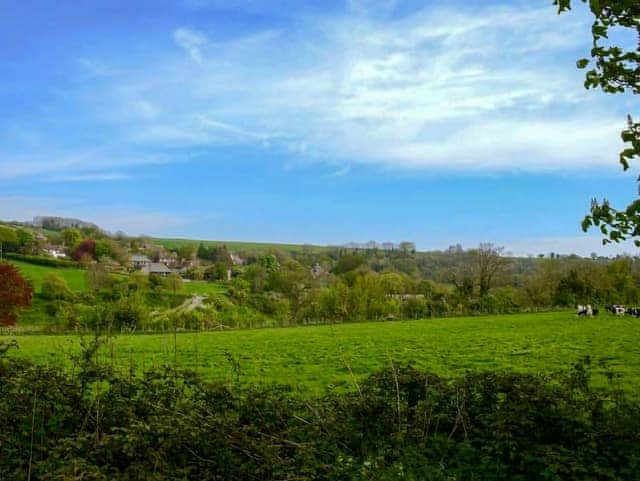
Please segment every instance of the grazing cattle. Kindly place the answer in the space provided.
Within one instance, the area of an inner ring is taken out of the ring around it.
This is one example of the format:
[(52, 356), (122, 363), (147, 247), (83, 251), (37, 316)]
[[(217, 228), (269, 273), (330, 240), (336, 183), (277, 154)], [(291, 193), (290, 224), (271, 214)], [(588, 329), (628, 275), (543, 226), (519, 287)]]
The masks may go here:
[[(590, 317), (594, 315), (594, 311), (591, 306), (592, 305), (578, 305), (577, 308), (577, 315), (580, 316), (586, 316)], [(597, 309), (596, 312), (597, 314)]]
[(640, 308), (634, 307), (633, 307), (626, 310), (626, 314), (630, 315), (634, 317), (639, 318), (640, 316)]
[(624, 306), (615, 304), (607, 306), (606, 305), (606, 309), (610, 312), (615, 315), (622, 316), (627, 312), (627, 310)]

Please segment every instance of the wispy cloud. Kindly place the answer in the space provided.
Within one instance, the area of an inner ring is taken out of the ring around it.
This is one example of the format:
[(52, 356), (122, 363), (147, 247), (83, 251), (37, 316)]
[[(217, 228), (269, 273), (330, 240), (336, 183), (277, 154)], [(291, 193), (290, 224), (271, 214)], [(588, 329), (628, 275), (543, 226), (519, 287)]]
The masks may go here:
[[(89, 170), (104, 170), (105, 175), (119, 167), (154, 160), (163, 149), (172, 149), (168, 160), (180, 160), (182, 152), (242, 143), (317, 162), (381, 165), (390, 168), (489, 172), (502, 171), (573, 171), (612, 165), (619, 147), (618, 134), (624, 119), (616, 104), (581, 89), (581, 73), (575, 70), (575, 59), (587, 46), (589, 22), (579, 15), (558, 17), (550, 6), (484, 4), (463, 9), (433, 4), (427, 9), (396, 13), (397, 1), (386, 1), (381, 11), (378, 2), (353, 0), (345, 13), (301, 15), (290, 23), (250, 31), (232, 39), (216, 37), (214, 27), (181, 25), (166, 33), (169, 44), (116, 76), (108, 64), (84, 57), (78, 60), (88, 72), (106, 79), (63, 95), (58, 111), (47, 106), (47, 120), (35, 128), (40, 150), (11, 138), (0, 157), (0, 179), (54, 172), (62, 177)], [(69, 142), (58, 145), (56, 117), (64, 118), (67, 131), (75, 128), (79, 138), (88, 131), (98, 132), (81, 144)], [(126, 58), (127, 52), (117, 51), (109, 61), (116, 65), (120, 57)], [(66, 109), (76, 107), (71, 119)]]
[[(173, 136), (180, 130), (183, 143), (201, 146), (232, 140), (250, 142), (262, 137), (272, 138), (271, 144), (291, 151), (292, 145), (304, 145), (309, 156), (410, 168), (553, 171), (610, 165), (619, 146), (617, 131), (623, 126), (616, 112), (580, 90), (580, 74), (574, 71), (573, 57), (565, 64), (559, 64), (556, 57), (579, 48), (583, 24), (574, 17), (558, 19), (551, 8), (489, 6), (468, 13), (446, 8), (423, 10), (396, 18), (380, 20), (367, 14), (370, 9), (366, 2), (354, 2), (352, 17), (315, 18), (299, 28), (309, 34), (293, 31), (252, 42), (242, 37), (217, 48), (216, 58), (203, 58), (200, 48), (207, 42), (201, 33), (186, 29), (181, 36), (187, 54), (200, 63), (199, 74), (186, 84), (191, 95), (183, 97), (192, 117), (201, 122), (184, 129), (185, 122), (176, 116), (172, 127), (166, 124), (151, 126), (152, 132)], [(287, 41), (295, 43), (295, 54), (284, 46)], [(202, 126), (211, 126), (216, 135), (202, 131)], [(254, 59), (269, 59), (268, 66)]]
[(185, 27), (182, 27), (175, 30), (173, 34), (173, 37), (178, 46), (185, 50), (194, 61), (201, 63), (203, 59), (201, 49), (207, 44), (207, 39), (204, 34), (194, 29)]
[(117, 70), (113, 68), (105, 63), (95, 59), (81, 57), (76, 60), (85, 70), (90, 76), (95, 77), (108, 77), (117, 74)]
[(122, 173), (114, 172), (101, 172), (97, 173), (83, 173), (67, 175), (55, 175), (43, 178), (42, 180), (46, 182), (57, 183), (66, 183), (89, 182), (110, 182), (123, 181), (131, 179), (131, 176)]

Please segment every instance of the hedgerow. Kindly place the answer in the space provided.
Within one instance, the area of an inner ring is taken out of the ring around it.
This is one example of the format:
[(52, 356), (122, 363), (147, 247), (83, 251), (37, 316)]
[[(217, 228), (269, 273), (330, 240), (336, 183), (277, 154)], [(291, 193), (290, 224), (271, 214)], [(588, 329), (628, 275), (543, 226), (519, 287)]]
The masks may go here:
[(193, 374), (169, 368), (139, 376), (117, 375), (95, 361), (98, 343), (87, 344), (74, 372), (7, 359), (0, 364), (0, 479), (23, 480), (357, 480), (635, 480), (640, 479), (640, 405), (613, 389), (604, 393), (591, 389), (588, 364), (579, 364), (568, 372), (549, 375), (501, 373), (471, 373), (453, 381), (409, 367), (393, 366), (370, 377), (352, 392), (308, 399), (283, 386), (243, 389), (237, 386), (206, 383)]

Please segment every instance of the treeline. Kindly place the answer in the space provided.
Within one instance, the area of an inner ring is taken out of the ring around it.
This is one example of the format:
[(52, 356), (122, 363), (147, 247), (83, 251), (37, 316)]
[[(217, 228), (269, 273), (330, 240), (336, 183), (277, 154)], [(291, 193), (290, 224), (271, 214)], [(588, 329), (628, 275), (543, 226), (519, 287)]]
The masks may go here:
[(287, 387), (269, 386), (242, 388), (237, 384), (225, 385), (205, 383), (195, 375), (170, 368), (141, 375), (117, 375), (95, 360), (99, 342), (87, 343), (73, 370), (9, 360), (0, 361), (0, 478), (14, 481), (91, 480), (129, 481), (298, 480), (460, 480), (511, 481), (515, 480), (628, 481), (640, 480), (640, 404), (612, 387), (605, 393), (591, 389), (589, 363), (581, 363), (569, 372), (543, 376), (511, 373), (469, 373), (458, 379), (445, 379), (430, 373), (391, 364), (389, 368), (355, 385), (351, 392), (304, 399)]
[(433, 317), (524, 312), (575, 307), (576, 303), (600, 306), (611, 303), (633, 305), (640, 303), (640, 267), (637, 259), (627, 258), (606, 261), (586, 259), (535, 259), (529, 269), (520, 272), (511, 259), (502, 256), (498, 249), (486, 245), (479, 249), (460, 252), (449, 270), (447, 283), (386, 269), (376, 271), (377, 258), (358, 252), (346, 251), (321, 265), (316, 256), (307, 259), (279, 253), (244, 258), (245, 264), (239, 267), (218, 263), (192, 268), (184, 275), (202, 279), (226, 279), (230, 268), (233, 273), (232, 279), (224, 284), (226, 292), (210, 293), (191, 306), (180, 275), (172, 274), (165, 278), (135, 272), (127, 276), (113, 277), (99, 263), (89, 265), (86, 272), (90, 292), (73, 293), (59, 275), (53, 274), (44, 279), (38, 298), (46, 303), (45, 311), (53, 321), (53, 328), (91, 330), (96, 322), (92, 306), (102, 305), (104, 323), (116, 330), (202, 330), (218, 328), (263, 327), (380, 320), (419, 319)]
[[(283, 323), (304, 324), (312, 323), (394, 319), (413, 319), (440, 316), (509, 313), (573, 307), (577, 304), (601, 305), (615, 303), (632, 305), (640, 302), (640, 264), (636, 258), (625, 258), (601, 260), (574, 258), (536, 259), (516, 260), (503, 256), (500, 250), (491, 245), (484, 246), (450, 255), (448, 268), (437, 277), (422, 275), (417, 268), (412, 275), (392, 267), (398, 263), (407, 266), (420, 264), (419, 256), (412, 252), (386, 254), (381, 260), (379, 253), (344, 251), (335, 256), (322, 259), (276, 254), (259, 257), (241, 269), (236, 269), (234, 278), (229, 284), (229, 298), (236, 304), (249, 306)], [(530, 263), (523, 267), (523, 261)]]

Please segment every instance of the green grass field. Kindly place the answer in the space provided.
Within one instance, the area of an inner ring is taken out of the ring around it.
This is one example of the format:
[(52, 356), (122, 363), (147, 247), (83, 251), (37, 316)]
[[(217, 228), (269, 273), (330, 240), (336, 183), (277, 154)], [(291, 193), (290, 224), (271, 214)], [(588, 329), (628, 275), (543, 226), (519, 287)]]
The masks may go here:
[[(302, 251), (304, 246), (299, 244), (272, 243), (256, 242), (228, 241), (202, 240), (198, 240), (174, 238), (156, 238), (152, 240), (162, 246), (168, 249), (177, 249), (185, 245), (193, 244), (197, 246), (201, 243), (207, 246), (217, 246), (226, 245), (231, 251), (246, 250), (254, 250), (260, 252), (267, 251), (273, 249), (277, 249), (289, 252), (296, 251)], [(320, 253), (332, 249), (327, 246), (318, 246), (314, 245), (307, 247), (314, 253)]]
[(213, 283), (202, 281), (193, 281), (189, 282), (184, 282), (184, 289), (187, 294), (210, 295), (219, 294), (227, 292), (227, 287), (223, 284), (217, 283)]
[(85, 291), (87, 287), (84, 270), (77, 268), (60, 268), (38, 265), (15, 260), (11, 260), (10, 263), (15, 265), (25, 277), (32, 281), (36, 292), (39, 292), (43, 279), (48, 275), (52, 273), (56, 273), (65, 279), (70, 289), (76, 291)]
[[(344, 324), (340, 325), (177, 334), (178, 365), (182, 367), (193, 369), (209, 380), (233, 381), (235, 377), (230, 358), (236, 359), (240, 367), (240, 381), (244, 383), (276, 382), (288, 384), (305, 392), (322, 392), (328, 389), (352, 389), (356, 381), (381, 368), (390, 367), (391, 362), (408, 363), (448, 376), (462, 373), (466, 370), (505, 370), (543, 372), (564, 369), (585, 356), (591, 356), (596, 366), (601, 361), (607, 362), (611, 370), (622, 375), (622, 384), (628, 388), (640, 389), (640, 320), (607, 316), (590, 319), (578, 318), (571, 313), (545, 313), (380, 323)], [(174, 347), (172, 334), (118, 335), (103, 355), (123, 370), (132, 366), (141, 370), (173, 363)], [(11, 352), (11, 356), (20, 356), (47, 363), (68, 363), (71, 355), (78, 352), (80, 337), (67, 335), (26, 335), (17, 337), (21, 348)], [(597, 383), (604, 386), (604, 376), (598, 376)]]

